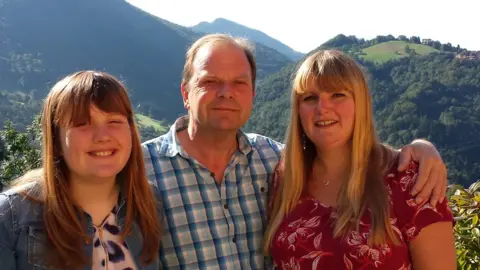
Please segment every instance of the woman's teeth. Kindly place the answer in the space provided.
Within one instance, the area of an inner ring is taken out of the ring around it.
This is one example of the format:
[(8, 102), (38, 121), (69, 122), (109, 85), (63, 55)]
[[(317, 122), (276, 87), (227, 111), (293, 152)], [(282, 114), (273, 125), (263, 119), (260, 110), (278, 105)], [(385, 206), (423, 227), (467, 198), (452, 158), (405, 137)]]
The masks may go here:
[(318, 126), (327, 126), (335, 123), (338, 121), (332, 120), (328, 120), (326, 121), (319, 121), (315, 122), (315, 125)]

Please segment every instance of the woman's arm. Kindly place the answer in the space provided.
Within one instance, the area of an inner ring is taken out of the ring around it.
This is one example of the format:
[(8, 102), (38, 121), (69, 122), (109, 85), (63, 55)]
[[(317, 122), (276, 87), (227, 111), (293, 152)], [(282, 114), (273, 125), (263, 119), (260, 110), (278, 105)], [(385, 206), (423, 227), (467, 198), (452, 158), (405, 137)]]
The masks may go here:
[(396, 224), (402, 233), (403, 238), (408, 245), (413, 269), (427, 270), (452, 270), (456, 269), (456, 253), (454, 245), (454, 236), (453, 231), (454, 219), (447, 200), (438, 203), (434, 206), (427, 201), (417, 204), (412, 194), (413, 187), (416, 182), (419, 175), (419, 165), (414, 162), (410, 162), (404, 172), (393, 172), (387, 176), (387, 182), (391, 191), (391, 197), (393, 204), (393, 212), (397, 220)]
[(454, 242), (452, 222), (437, 222), (439, 223), (434, 223), (423, 228), (419, 234), (409, 245), (410, 252), (412, 260), (413, 268), (416, 270), (428, 270), (432, 269), (439, 270), (456, 270), (456, 251), (454, 246)]

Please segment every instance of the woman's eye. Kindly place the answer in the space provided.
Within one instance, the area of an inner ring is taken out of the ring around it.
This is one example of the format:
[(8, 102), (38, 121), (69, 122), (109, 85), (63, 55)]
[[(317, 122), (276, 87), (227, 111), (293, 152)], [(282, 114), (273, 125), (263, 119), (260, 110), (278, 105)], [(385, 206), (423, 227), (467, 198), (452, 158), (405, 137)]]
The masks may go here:
[(76, 123), (72, 126), (75, 127), (82, 127), (88, 125), (88, 123), (86, 122), (79, 122), (81, 123)]

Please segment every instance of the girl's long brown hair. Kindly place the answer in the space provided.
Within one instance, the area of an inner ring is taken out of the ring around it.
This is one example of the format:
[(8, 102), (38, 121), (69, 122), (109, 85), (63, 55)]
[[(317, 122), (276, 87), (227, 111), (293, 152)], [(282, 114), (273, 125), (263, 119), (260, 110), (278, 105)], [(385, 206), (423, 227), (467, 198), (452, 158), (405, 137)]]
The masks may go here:
[(23, 194), (29, 199), (43, 204), (44, 209), (43, 218), (50, 248), (48, 252), (51, 266), (69, 269), (74, 269), (87, 265), (90, 259), (82, 251), (84, 242), (91, 243), (86, 231), (85, 221), (78, 218), (78, 213), (82, 213), (72, 200), (69, 193), (68, 168), (60, 154), (59, 126), (70, 126), (76, 123), (88, 122), (90, 117), (90, 105), (94, 105), (106, 112), (119, 113), (127, 117), (131, 128), (132, 138), (132, 149), (130, 157), (125, 167), (117, 177), (125, 201), (126, 213), (125, 221), (121, 235), (124, 240), (130, 231), (134, 221), (138, 222), (143, 238), (143, 247), (141, 259), (144, 263), (149, 263), (156, 259), (160, 245), (161, 229), (160, 219), (157, 214), (157, 203), (152, 189), (147, 180), (139, 135), (136, 127), (134, 113), (125, 88), (116, 78), (107, 73), (91, 71), (81, 71), (70, 75), (56, 83), (46, 98), (41, 117), (41, 125), (43, 137), (42, 151), (43, 155), (43, 168), (27, 174), (16, 182), (16, 186), (23, 187)]

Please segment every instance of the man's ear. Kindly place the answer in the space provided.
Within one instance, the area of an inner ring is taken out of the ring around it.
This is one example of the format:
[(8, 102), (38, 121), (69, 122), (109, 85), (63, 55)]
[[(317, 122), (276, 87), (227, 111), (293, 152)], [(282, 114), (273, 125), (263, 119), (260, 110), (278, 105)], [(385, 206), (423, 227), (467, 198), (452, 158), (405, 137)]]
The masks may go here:
[(188, 86), (187, 84), (182, 84), (181, 87), (182, 101), (183, 99), (184, 108), (188, 110), (190, 106), (189, 102), (188, 93), (189, 95)]

